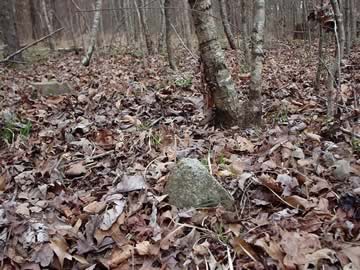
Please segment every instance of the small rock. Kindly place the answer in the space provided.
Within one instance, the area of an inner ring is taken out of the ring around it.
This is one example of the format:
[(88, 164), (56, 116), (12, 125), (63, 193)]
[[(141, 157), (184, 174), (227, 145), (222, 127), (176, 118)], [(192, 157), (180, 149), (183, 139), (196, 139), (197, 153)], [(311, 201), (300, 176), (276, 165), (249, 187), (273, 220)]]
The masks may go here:
[(294, 151), (293, 149), (292, 155), (294, 158), (299, 159), (304, 159), (305, 157), (304, 153), (302, 149), (297, 147), (297, 149), (296, 147)]
[(234, 200), (230, 194), (221, 186), (213, 176), (209, 173), (207, 169), (199, 160), (195, 159), (183, 158), (173, 169), (169, 176), (167, 185), (165, 191), (169, 196), (169, 202), (174, 205), (180, 208), (203, 207), (210, 207), (217, 206), (219, 203), (228, 209), (232, 209)]
[(34, 82), (30, 83), (35, 89), (37, 93), (38, 96), (56, 96), (68, 94), (73, 93), (73, 89), (71, 88), (67, 82), (60, 83), (55, 80), (50, 80), (52, 81)]
[(338, 180), (344, 180), (350, 176), (351, 171), (351, 167), (350, 162), (349, 162), (346, 160), (340, 160), (335, 162), (335, 169), (333, 172), (334, 177)]

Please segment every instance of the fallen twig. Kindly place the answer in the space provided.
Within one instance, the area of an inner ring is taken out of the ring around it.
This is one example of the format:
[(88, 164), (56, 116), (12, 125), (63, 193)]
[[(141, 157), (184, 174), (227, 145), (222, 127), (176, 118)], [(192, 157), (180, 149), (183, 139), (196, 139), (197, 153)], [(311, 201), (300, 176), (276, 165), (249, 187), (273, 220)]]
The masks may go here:
[[(62, 27), (51, 33), (33, 42), (18, 50), (8, 56), (4, 59), (0, 61), (0, 63), (4, 63), (10, 61), (12, 58), (21, 53), (27, 49), (39, 43), (55, 34), (63, 30), (65, 28), (63, 27)], [(12, 62), (14, 62), (13, 60)]]

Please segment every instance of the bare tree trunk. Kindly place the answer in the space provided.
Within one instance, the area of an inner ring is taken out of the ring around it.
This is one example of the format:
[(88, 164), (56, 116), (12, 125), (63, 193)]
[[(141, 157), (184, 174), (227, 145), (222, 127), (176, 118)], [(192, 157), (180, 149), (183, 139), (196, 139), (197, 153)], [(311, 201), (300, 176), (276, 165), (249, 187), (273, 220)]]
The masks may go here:
[[(341, 82), (341, 61), (343, 57), (344, 53), (344, 43), (345, 39), (344, 28), (343, 20), (338, 1), (336, 0), (330, 0), (331, 5), (334, 12), (335, 20), (335, 30), (334, 28), (336, 47), (336, 53), (335, 57), (334, 62), (330, 68), (327, 83), (327, 89), (328, 93), (327, 100), (327, 117), (334, 117), (336, 111), (336, 107), (337, 93), (339, 91)], [(334, 86), (336, 83), (336, 89)]]
[[(318, 54), (318, 63), (316, 77), (315, 84), (315, 88), (317, 91), (320, 87), (320, 81), (321, 73), (323, 65), (323, 53), (324, 35), (324, 30), (322, 25), (320, 22), (319, 27), (319, 35)], [(324, 4), (324, 0), (321, 0), (321, 11), (323, 8)]]
[(351, 36), (352, 32), (351, 31), (351, 26), (350, 7), (350, 0), (344, 0), (344, 20), (345, 38), (345, 54), (348, 55), (350, 54), (352, 44), (351, 46), (351, 43), (352, 39)]
[(164, 6), (163, 0), (159, 0), (160, 9), (161, 15), (160, 32), (158, 44), (158, 51), (161, 53), (163, 51), (164, 47), (164, 36), (166, 36), (166, 22)]
[(225, 63), (225, 58), (218, 39), (215, 21), (212, 15), (212, 6), (210, 0), (189, 0), (190, 7), (191, 7), (197, 36), (199, 43), (201, 60), (203, 65), (203, 70), (205, 79), (209, 92), (204, 94), (209, 96), (209, 107), (214, 104), (215, 110), (215, 123), (221, 125), (231, 127), (229, 126), (237, 125), (242, 126), (244, 113), (242, 111), (242, 104), (240, 104), (233, 80)]
[(226, 1), (224, 0), (219, 0), (220, 10), (220, 12), (224, 29), (225, 33), (231, 49), (236, 50), (236, 44), (235, 39), (232, 32), (229, 22), (228, 14), (227, 10)]
[(101, 16), (102, 0), (97, 0), (96, 3), (95, 7), (96, 11), (95, 11), (93, 23), (91, 31), (90, 36), (89, 46), (85, 55), (83, 59), (82, 58), (82, 63), (84, 66), (88, 66), (90, 64), (91, 58), (95, 48), (96, 41), (99, 25)]
[[(46, 0), (42, 0), (41, 2), (44, 18), (45, 22), (48, 32), (47, 34), (52, 33), (54, 31), (53, 28), (52, 21), (51, 23), (50, 17), (48, 13), (48, 9), (46, 4)], [(49, 38), (48, 40), (50, 49), (52, 52), (55, 48), (55, 46), (53, 38)]]
[(184, 10), (184, 17), (185, 29), (186, 45), (190, 51), (193, 51), (192, 31), (191, 28), (191, 19), (189, 11), (189, 5), (187, 0), (183, 0)]
[(355, 0), (350, 0), (350, 11), (351, 27), (352, 39), (353, 43), (355, 43), (357, 38), (357, 31), (356, 27), (357, 21), (356, 10), (356, 5), (354, 3)]
[[(11, 54), (20, 49), (20, 44), (17, 29), (15, 17), (15, 1), (11, 0), (0, 0), (0, 29), (1, 27), (0, 36), (1, 40), (3, 41), (5, 45), (4, 56), (7, 56)], [(13, 58), (16, 61), (22, 61), (22, 57), (20, 53)]]
[(243, 42), (242, 43), (242, 47), (244, 52), (245, 58), (245, 62), (248, 67), (251, 63), (251, 57), (250, 50), (248, 44), (248, 31), (247, 29), (248, 27), (246, 15), (246, 5), (245, 1), (247, 0), (241, 0), (241, 4), (240, 2), (241, 8), (241, 29)]
[(247, 108), (247, 115), (248, 113), (247, 121), (256, 125), (260, 125), (262, 118), (262, 102), (261, 98), (262, 88), (262, 75), (264, 56), (263, 45), (264, 47), (264, 37), (265, 15), (265, 0), (255, 0), (254, 24), (252, 38), (252, 67), (250, 87), (249, 96), (249, 100)]
[(143, 0), (139, 0), (140, 2), (140, 8), (138, 7), (140, 15), (140, 18), (144, 36), (145, 37), (145, 41), (148, 53), (151, 55), (154, 54), (153, 42), (152, 41), (151, 36), (147, 22), (147, 20), (144, 7), (144, 2)]
[(165, 15), (166, 35), (166, 42), (168, 58), (169, 63), (170, 67), (174, 70), (177, 70), (177, 66), (176, 64), (173, 46), (172, 41), (172, 35), (171, 18), (171, 11), (169, 8), (171, 5), (172, 0), (165, 0), (164, 5)]

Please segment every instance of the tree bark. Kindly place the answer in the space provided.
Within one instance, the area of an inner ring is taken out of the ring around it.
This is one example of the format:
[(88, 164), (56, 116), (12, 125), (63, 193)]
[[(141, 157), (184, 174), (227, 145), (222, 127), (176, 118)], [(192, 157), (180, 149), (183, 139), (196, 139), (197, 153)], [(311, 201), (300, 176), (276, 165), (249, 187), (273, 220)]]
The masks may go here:
[[(52, 33), (54, 30), (53, 31), (53, 26), (48, 13), (48, 8), (46, 2), (46, 0), (42, 0), (41, 2), (42, 8), (43, 13), (46, 26), (46, 27), (48, 31), (47, 35), (48, 34)], [(54, 51), (55, 47), (55, 46), (54, 42), (52, 38), (50, 38), (48, 39), (49, 45), (49, 47), (51, 51)]]
[(145, 41), (148, 53), (151, 55), (155, 54), (154, 53), (153, 43), (151, 37), (151, 36), (147, 22), (147, 20), (144, 7), (144, 2), (143, 0), (139, 0), (140, 2), (140, 8), (138, 7), (139, 8), (140, 18), (144, 36), (145, 37)]
[[(323, 53), (324, 35), (324, 30), (322, 25), (320, 22), (319, 27), (319, 34), (318, 53), (318, 63), (316, 76), (315, 83), (315, 88), (317, 91), (320, 87), (320, 83), (321, 73), (323, 65)], [(324, 0), (321, 0), (321, 11), (323, 8), (324, 4)]]
[(220, 10), (220, 12), (224, 29), (225, 33), (231, 49), (236, 50), (237, 48), (234, 36), (233, 35), (229, 21), (227, 9), (226, 2), (225, 0), (219, 0)]
[(327, 100), (327, 117), (334, 117), (336, 112), (336, 108), (337, 92), (339, 91), (341, 82), (341, 60), (343, 59), (344, 51), (345, 36), (344, 31), (343, 17), (339, 5), (338, 0), (330, 0), (331, 5), (334, 12), (335, 22), (335, 39), (336, 53), (334, 61), (332, 65), (329, 69), (329, 72), (327, 82), (327, 89), (328, 93)]
[[(4, 54), (5, 57), (13, 53), (19, 49), (20, 45), (17, 29), (15, 17), (15, 1), (11, 0), (0, 0), (0, 26), (1, 30), (0, 32), (0, 36), (5, 45)], [(12, 60), (18, 61), (22, 61), (22, 55), (18, 53)]]
[(255, 3), (254, 24), (252, 38), (252, 67), (250, 87), (249, 96), (249, 100), (247, 108), (247, 115), (248, 113), (247, 121), (256, 125), (260, 125), (262, 118), (262, 102), (261, 98), (262, 88), (262, 75), (264, 56), (263, 45), (264, 47), (264, 37), (265, 15), (265, 0), (256, 0)]
[(162, 52), (164, 48), (164, 36), (166, 36), (166, 22), (164, 6), (164, 2), (163, 0), (159, 0), (160, 10), (161, 15), (160, 32), (158, 44), (158, 52)]
[(91, 59), (92, 56), (95, 49), (96, 40), (99, 26), (101, 16), (102, 0), (97, 0), (96, 3), (95, 7), (96, 11), (95, 11), (93, 23), (91, 31), (90, 36), (89, 46), (85, 55), (83, 59), (82, 60), (82, 64), (85, 66), (89, 66)]
[(242, 46), (244, 53), (245, 58), (245, 62), (247, 66), (250, 66), (251, 62), (251, 57), (250, 50), (248, 44), (248, 31), (247, 29), (248, 27), (246, 15), (246, 5), (245, 1), (247, 0), (241, 0), (240, 7), (241, 5), (241, 22), (242, 42)]
[(201, 61), (203, 65), (203, 70), (206, 84), (207, 84), (209, 99), (215, 108), (215, 124), (229, 127), (234, 125), (243, 126), (243, 119), (244, 115), (241, 104), (240, 104), (233, 80), (225, 63), (225, 58), (218, 39), (215, 21), (212, 15), (212, 6), (210, 0), (189, 0), (189, 3), (192, 10), (192, 16), (194, 20), (196, 34), (199, 41), (199, 45)]
[(351, 43), (352, 39), (351, 34), (352, 36), (351, 27), (350, 6), (350, 0), (344, 0), (344, 20), (345, 38), (345, 53), (346, 55), (350, 54), (352, 44)]
[(175, 59), (174, 50), (172, 42), (172, 33), (173, 33), (171, 25), (171, 11), (169, 8), (171, 5), (172, 0), (165, 0), (164, 5), (165, 18), (166, 38), (166, 43), (168, 58), (169, 63), (170, 67), (174, 70), (177, 70), (176, 60)]
[(191, 17), (189, 11), (189, 5), (187, 0), (183, 0), (184, 10), (184, 15), (185, 31), (186, 45), (190, 51), (193, 51), (193, 42), (192, 38), (191, 21)]

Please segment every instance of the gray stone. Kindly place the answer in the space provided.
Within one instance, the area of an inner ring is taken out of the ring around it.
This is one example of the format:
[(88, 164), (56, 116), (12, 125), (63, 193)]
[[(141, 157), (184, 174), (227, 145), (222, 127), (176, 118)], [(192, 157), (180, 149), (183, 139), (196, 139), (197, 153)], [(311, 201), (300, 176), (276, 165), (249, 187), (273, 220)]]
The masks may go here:
[(339, 160), (335, 162), (335, 168), (333, 172), (334, 177), (338, 180), (343, 180), (347, 179), (350, 175), (351, 171), (351, 166), (349, 161), (345, 160)]
[(232, 197), (217, 181), (208, 171), (207, 169), (199, 160), (195, 159), (184, 158), (176, 165), (170, 173), (165, 191), (169, 196), (169, 203), (181, 208), (188, 208), (193, 207), (197, 208), (202, 207), (213, 207), (220, 204), (228, 209), (232, 209), (234, 200)]
[(36, 82), (32, 82), (31, 84), (34, 88), (36, 91), (36, 95), (39, 96), (57, 96), (62, 95), (69, 94), (73, 93), (73, 90), (67, 82), (61, 82), (63, 83), (58, 82), (55, 80), (49, 80), (51, 81)]

